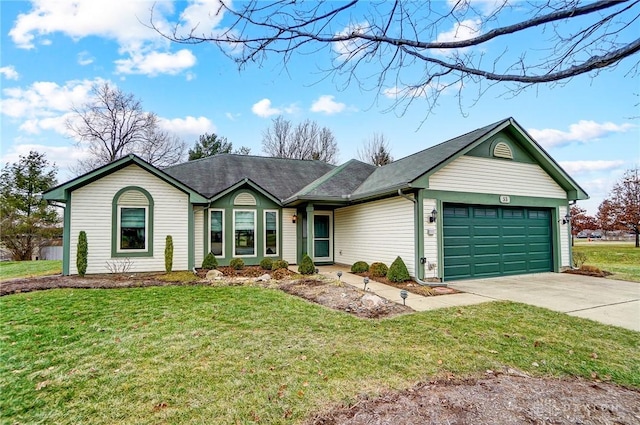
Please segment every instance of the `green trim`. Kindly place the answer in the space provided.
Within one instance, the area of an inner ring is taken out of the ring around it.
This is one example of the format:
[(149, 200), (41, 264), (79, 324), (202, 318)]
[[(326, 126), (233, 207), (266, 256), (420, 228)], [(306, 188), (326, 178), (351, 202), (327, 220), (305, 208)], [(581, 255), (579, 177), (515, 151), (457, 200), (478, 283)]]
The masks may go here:
[[(465, 154), (470, 156), (486, 158), (499, 160), (516, 162), (532, 164), (536, 163), (535, 159), (524, 149), (520, 141), (518, 141), (513, 138), (505, 131), (500, 133), (482, 143)], [(495, 146), (501, 142), (506, 143), (510, 148), (513, 155), (513, 159), (502, 158), (494, 156), (493, 153)]]
[[(143, 188), (136, 186), (128, 186), (119, 190), (112, 199), (111, 242), (111, 258), (146, 257), (153, 257), (154, 219), (154, 202), (152, 197), (148, 191)], [(117, 246), (118, 236), (118, 199), (123, 193), (130, 190), (138, 191), (145, 195), (149, 203), (147, 211), (148, 211), (148, 229), (144, 229), (148, 232), (147, 239), (148, 245), (146, 251), (134, 252), (118, 252)]]
[(193, 270), (195, 267), (195, 237), (194, 233), (195, 213), (193, 205), (188, 205), (189, 210), (188, 213), (188, 270)]
[(63, 263), (62, 274), (66, 276), (70, 274), (70, 247), (71, 239), (70, 235), (71, 229), (71, 192), (65, 192), (65, 201), (63, 221)]
[(306, 251), (307, 255), (313, 259), (314, 250), (313, 249), (313, 235), (314, 233), (313, 228), (314, 204), (308, 204), (306, 208), (307, 228), (307, 242)]
[(418, 191), (414, 199), (416, 199), (414, 211), (415, 217), (414, 221), (415, 229), (415, 253), (414, 258), (415, 264), (416, 278), (423, 280), (425, 272), (424, 269), (424, 265), (420, 263), (420, 258), (425, 257), (424, 240), (424, 191)]
[[(281, 207), (281, 203), (280, 200), (274, 197), (268, 192), (262, 188), (257, 184), (251, 180), (247, 178), (239, 181), (233, 185), (229, 187), (223, 191), (217, 194), (210, 199), (211, 203), (218, 201), (225, 197), (227, 195), (234, 192), (242, 187), (247, 184), (252, 190), (254, 190), (264, 197), (268, 199), (274, 203), (279, 207)], [(231, 199), (231, 205), (233, 205), (233, 199)], [(252, 194), (251, 191), (246, 191)], [(236, 193), (240, 194), (241, 192)]]
[(509, 206), (536, 207), (543, 207), (552, 208), (567, 205), (567, 199), (551, 198), (544, 198), (513, 195), (509, 195), (510, 199), (510, 203), (504, 204), (500, 202), (500, 196), (506, 194), (487, 194), (436, 190), (424, 189), (423, 192), (424, 197), (428, 199), (436, 199), (442, 202), (481, 205), (495, 205), (507, 207)]
[(436, 216), (436, 235), (437, 239), (436, 243), (437, 247), (437, 276), (441, 282), (444, 281), (444, 241), (443, 230), (444, 226), (442, 216), (443, 207), (443, 203), (440, 199), (436, 199), (436, 211), (439, 212)]
[[(210, 222), (209, 224), (210, 218), (209, 211), (210, 207), (208, 206), (203, 209), (203, 247), (202, 245), (203, 253), (203, 261), (210, 251), (209, 247), (210, 243), (210, 235), (209, 230)], [(223, 227), (223, 232), (225, 231)], [(223, 215), (224, 218), (224, 212)], [(224, 237), (224, 232), (223, 236)]]
[(107, 175), (124, 168), (130, 165), (135, 164), (179, 190), (188, 194), (191, 203), (207, 203), (208, 199), (189, 187), (133, 154), (131, 154), (117, 160), (51, 189), (43, 193), (43, 198), (47, 200), (63, 202), (66, 200), (65, 192), (72, 191), (91, 183)]

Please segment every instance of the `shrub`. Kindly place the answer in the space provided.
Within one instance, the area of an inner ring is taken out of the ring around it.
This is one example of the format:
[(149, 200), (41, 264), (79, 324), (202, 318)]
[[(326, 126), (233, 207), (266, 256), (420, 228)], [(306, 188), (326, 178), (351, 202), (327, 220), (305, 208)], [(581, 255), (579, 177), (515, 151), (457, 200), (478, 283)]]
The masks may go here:
[(77, 250), (77, 255), (76, 266), (79, 274), (82, 278), (86, 273), (88, 262), (88, 245), (86, 233), (85, 231), (80, 231), (78, 239)]
[(379, 262), (375, 262), (370, 265), (369, 270), (371, 277), (384, 277), (386, 276), (388, 271), (388, 267), (383, 263)]
[(575, 268), (581, 268), (586, 261), (588, 256), (584, 253), (580, 252), (573, 252), (573, 263)]
[(272, 278), (276, 280), (282, 280), (287, 278), (289, 274), (287, 269), (278, 269), (272, 272), (271, 274)]
[(287, 261), (283, 260), (277, 260), (273, 262), (272, 266), (272, 270), (285, 269), (289, 266)]
[(269, 258), (263, 258), (260, 263), (260, 267), (265, 270), (272, 270), (273, 266), (273, 259)]
[(362, 261), (358, 261), (352, 265), (351, 268), (351, 272), (354, 273), (363, 273), (368, 271), (369, 270), (369, 266), (366, 262)]
[(230, 261), (229, 265), (235, 270), (239, 270), (243, 269), (245, 265), (244, 261), (240, 258), (232, 258)]
[(218, 265), (218, 264), (217, 260), (212, 252), (209, 252), (205, 257), (202, 263), (202, 268), (205, 269), (216, 269)]
[(298, 272), (303, 275), (310, 275), (315, 273), (315, 266), (311, 258), (306, 254), (303, 257), (301, 262), (298, 268)]
[(410, 276), (408, 272), (407, 268), (403, 260), (398, 256), (394, 261), (389, 268), (386, 276), (390, 281), (395, 282), (402, 282), (410, 280)]
[(174, 250), (172, 236), (167, 234), (166, 238), (164, 255), (165, 259), (165, 270), (168, 274), (172, 271), (173, 263), (173, 254)]

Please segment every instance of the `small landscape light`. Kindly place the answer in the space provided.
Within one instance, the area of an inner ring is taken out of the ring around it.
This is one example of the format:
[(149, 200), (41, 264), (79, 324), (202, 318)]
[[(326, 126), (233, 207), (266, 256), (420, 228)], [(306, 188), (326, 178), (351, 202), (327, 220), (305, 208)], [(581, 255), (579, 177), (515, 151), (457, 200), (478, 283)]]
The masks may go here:
[(343, 271), (338, 271), (337, 274), (339, 280), (341, 280), (342, 272)]
[(406, 299), (408, 296), (408, 291), (404, 289), (403, 288), (400, 292), (400, 295), (403, 300), (403, 305), (406, 305)]
[(364, 277), (363, 281), (364, 283), (364, 290), (366, 291), (368, 283), (369, 283), (369, 279), (368, 277)]

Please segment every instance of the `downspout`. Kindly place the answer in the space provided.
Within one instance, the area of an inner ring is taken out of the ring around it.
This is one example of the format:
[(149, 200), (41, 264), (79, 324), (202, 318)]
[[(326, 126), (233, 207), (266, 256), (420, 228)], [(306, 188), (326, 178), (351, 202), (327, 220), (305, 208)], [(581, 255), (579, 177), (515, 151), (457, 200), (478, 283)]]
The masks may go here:
[[(421, 263), (418, 260), (415, 264), (415, 276), (414, 280), (421, 286), (439, 287), (448, 287), (447, 283), (426, 282), (419, 279), (419, 268)], [(406, 199), (414, 203), (414, 216), (417, 216), (418, 210), (418, 204), (417, 200), (406, 195), (402, 193), (402, 189), (398, 189), (397, 194), (401, 197)], [(414, 244), (416, 248), (420, 245), (416, 241)], [(414, 238), (416, 233), (414, 232)], [(419, 255), (418, 258), (422, 258)]]

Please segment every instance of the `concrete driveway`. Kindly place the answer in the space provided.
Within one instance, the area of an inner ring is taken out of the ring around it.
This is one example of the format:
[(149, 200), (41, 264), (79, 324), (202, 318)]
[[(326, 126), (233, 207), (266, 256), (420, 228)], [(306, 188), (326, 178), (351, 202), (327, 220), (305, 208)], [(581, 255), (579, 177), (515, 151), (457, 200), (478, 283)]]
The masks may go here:
[(542, 273), (538, 274), (447, 282), (449, 286), (458, 290), (496, 300), (507, 300), (529, 304), (588, 319), (633, 330), (640, 331), (640, 283), (598, 278), (562, 273)]

